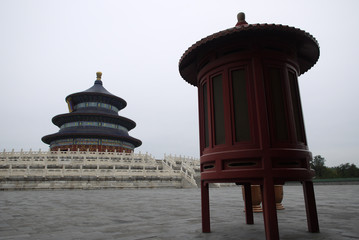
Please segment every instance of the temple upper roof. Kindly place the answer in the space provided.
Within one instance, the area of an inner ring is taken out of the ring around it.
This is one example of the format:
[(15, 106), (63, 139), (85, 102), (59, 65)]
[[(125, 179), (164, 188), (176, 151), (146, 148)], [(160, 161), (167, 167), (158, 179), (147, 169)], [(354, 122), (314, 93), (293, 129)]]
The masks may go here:
[(123, 99), (114, 95), (104, 88), (103, 85), (101, 78), (102, 74), (101, 72), (97, 72), (97, 78), (93, 86), (88, 89), (84, 91), (71, 94), (67, 96), (65, 100), (69, 105), (74, 106), (80, 103), (85, 102), (98, 102), (107, 103), (114, 106), (119, 110), (120, 110), (126, 107), (127, 105), (126, 101)]

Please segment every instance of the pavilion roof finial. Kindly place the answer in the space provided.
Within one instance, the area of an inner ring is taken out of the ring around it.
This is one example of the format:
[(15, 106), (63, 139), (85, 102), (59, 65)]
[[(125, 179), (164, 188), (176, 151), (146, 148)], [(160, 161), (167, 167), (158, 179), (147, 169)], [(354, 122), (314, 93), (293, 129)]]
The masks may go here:
[(236, 27), (239, 26), (243, 25), (247, 25), (248, 24), (245, 20), (245, 13), (241, 12), (237, 14), (237, 18), (238, 22), (237, 21)]
[(101, 81), (102, 73), (103, 72), (96, 72), (97, 79), (95, 80)]

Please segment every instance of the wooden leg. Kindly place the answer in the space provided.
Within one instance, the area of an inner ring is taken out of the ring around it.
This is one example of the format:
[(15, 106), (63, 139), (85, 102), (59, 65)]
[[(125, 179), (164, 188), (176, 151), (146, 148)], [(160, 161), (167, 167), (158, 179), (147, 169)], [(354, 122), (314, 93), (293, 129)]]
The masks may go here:
[(264, 180), (263, 187), (261, 184), (262, 194), (262, 204), (264, 219), (265, 228), (266, 240), (279, 240), (279, 235), (278, 224), (276, 208), (275, 198), (274, 183), (272, 178), (265, 178)]
[(205, 233), (209, 233), (210, 231), (210, 218), (209, 199), (209, 188), (208, 183), (203, 183), (205, 182), (201, 181), (201, 199), (202, 217), (202, 232)]
[(314, 191), (313, 182), (311, 181), (304, 181), (303, 184), (304, 197), (306, 209), (307, 220), (308, 228), (309, 232), (316, 233), (314, 232), (319, 232), (319, 224), (318, 220), (316, 204)]
[(246, 223), (248, 224), (252, 224), (254, 223), (253, 214), (252, 202), (251, 185), (248, 183), (244, 184), (243, 183), (244, 191), (244, 201), (245, 205)]

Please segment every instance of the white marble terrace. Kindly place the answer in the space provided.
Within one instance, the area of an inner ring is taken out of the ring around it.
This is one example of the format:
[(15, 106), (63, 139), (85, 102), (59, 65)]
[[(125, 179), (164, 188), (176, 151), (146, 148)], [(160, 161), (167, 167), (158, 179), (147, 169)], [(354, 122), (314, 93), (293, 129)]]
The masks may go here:
[(164, 159), (156, 159), (149, 154), (135, 153), (76, 151), (22, 151), (16, 152), (13, 150), (8, 153), (5, 149), (0, 155), (0, 180), (10, 180), (43, 179), (47, 180), (56, 179), (67, 179), (72, 177), (79, 179), (93, 178), (102, 179), (106, 178), (121, 179), (136, 177), (141, 177), (150, 181), (153, 179), (164, 181), (171, 179), (180, 179), (186, 182), (189, 186), (197, 187), (195, 176), (199, 176), (199, 160), (180, 156), (164, 155)]

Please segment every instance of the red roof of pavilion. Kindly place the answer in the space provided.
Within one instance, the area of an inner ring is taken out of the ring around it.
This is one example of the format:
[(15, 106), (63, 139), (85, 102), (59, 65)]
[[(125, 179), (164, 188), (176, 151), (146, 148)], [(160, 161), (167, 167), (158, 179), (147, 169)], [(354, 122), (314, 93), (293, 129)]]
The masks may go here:
[(219, 46), (215, 44), (224, 44), (228, 41), (234, 38), (240, 40), (241, 37), (250, 36), (256, 36), (260, 37), (264, 34), (269, 35), (276, 35), (287, 38), (290, 41), (295, 41), (297, 48), (297, 52), (300, 71), (299, 76), (307, 71), (316, 63), (319, 58), (319, 45), (316, 39), (310, 34), (298, 28), (288, 26), (279, 24), (248, 24), (244, 20), (241, 22), (239, 21), (236, 26), (213, 34), (199, 40), (185, 51), (179, 62), (180, 75), (189, 83), (195, 86), (197, 85), (197, 77), (187, 73), (188, 72), (184, 69), (193, 63), (195, 57), (199, 54), (209, 50), (214, 47)]

